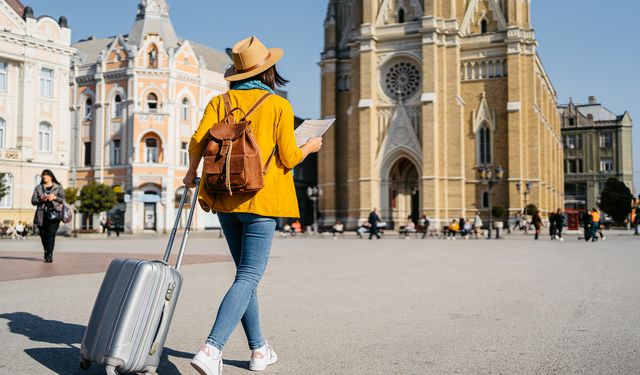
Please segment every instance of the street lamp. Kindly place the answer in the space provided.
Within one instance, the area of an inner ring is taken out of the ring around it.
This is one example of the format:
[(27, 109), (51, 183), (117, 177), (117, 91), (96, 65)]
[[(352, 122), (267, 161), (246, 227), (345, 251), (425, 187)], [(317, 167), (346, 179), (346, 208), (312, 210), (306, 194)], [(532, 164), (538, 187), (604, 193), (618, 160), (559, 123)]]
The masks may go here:
[(315, 186), (311, 187), (311, 186), (307, 188), (307, 194), (309, 198), (313, 203), (313, 229), (314, 233), (318, 234), (318, 227), (317, 220), (318, 222), (317, 202), (319, 198), (322, 194), (322, 188)]
[(522, 193), (524, 194), (525, 202), (525, 210), (528, 203), (527, 198), (528, 194), (531, 192), (532, 184), (530, 181), (526, 181), (524, 187), (524, 191), (523, 189), (522, 182), (517, 180), (516, 185), (517, 191)]
[(480, 179), (482, 184), (488, 185), (489, 209), (489, 218), (488, 239), (492, 239), (492, 190), (494, 185), (498, 183), (502, 179), (504, 174), (504, 170), (499, 166), (497, 166), (494, 171), (490, 165), (484, 165), (477, 168), (480, 175)]

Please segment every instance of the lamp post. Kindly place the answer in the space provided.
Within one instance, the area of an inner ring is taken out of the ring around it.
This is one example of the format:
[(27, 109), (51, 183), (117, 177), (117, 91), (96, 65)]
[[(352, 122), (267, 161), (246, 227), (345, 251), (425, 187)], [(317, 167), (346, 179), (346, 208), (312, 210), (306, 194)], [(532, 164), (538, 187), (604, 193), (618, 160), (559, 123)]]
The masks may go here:
[(492, 166), (488, 165), (484, 165), (477, 168), (480, 176), (481, 183), (488, 186), (489, 208), (489, 218), (488, 239), (492, 239), (492, 198), (492, 192), (493, 186), (499, 182), (503, 177), (504, 171), (500, 166), (496, 167), (494, 171)]
[(525, 210), (528, 203), (527, 197), (528, 195), (531, 191), (532, 184), (530, 181), (526, 181), (524, 185), (524, 189), (523, 190), (523, 185), (521, 181), (517, 181), (516, 184), (517, 191), (522, 193), (524, 194), (525, 208)]
[(315, 186), (311, 187), (311, 186), (307, 188), (307, 194), (309, 198), (313, 203), (313, 229), (314, 233), (318, 234), (318, 226), (317, 222), (318, 218), (317, 207), (317, 202), (319, 198), (322, 194), (322, 188)]

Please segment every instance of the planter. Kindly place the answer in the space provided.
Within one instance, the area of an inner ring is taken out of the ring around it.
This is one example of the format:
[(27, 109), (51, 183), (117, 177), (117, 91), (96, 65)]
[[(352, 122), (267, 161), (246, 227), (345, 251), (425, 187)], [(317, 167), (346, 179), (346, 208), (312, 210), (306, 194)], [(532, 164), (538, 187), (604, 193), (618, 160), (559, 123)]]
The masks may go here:
[(494, 229), (503, 229), (504, 225), (504, 222), (500, 221), (496, 221), (498, 222), (494, 222), (493, 225)]

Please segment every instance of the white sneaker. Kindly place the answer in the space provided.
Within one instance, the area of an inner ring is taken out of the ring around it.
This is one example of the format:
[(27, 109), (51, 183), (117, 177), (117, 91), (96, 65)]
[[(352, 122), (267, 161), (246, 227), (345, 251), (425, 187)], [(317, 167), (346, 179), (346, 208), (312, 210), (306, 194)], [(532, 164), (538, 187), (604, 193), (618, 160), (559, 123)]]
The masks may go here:
[(252, 350), (252, 354), (249, 369), (252, 371), (261, 371), (265, 370), (268, 366), (276, 363), (278, 359), (276, 353), (271, 346), (267, 342), (264, 346), (253, 351)]
[(223, 365), (221, 353), (218, 349), (208, 344), (204, 344), (192, 360), (190, 365), (201, 375), (221, 375)]

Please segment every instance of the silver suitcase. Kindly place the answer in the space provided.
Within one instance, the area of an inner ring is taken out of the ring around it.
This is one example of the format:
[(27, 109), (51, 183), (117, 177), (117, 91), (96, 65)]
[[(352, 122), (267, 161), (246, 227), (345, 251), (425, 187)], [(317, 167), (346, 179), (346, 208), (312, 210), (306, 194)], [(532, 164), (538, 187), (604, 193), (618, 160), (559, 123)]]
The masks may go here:
[(196, 186), (191, 207), (182, 239), (175, 269), (168, 263), (187, 193), (186, 189), (182, 196), (175, 223), (162, 261), (148, 261), (133, 259), (114, 259), (108, 269), (95, 302), (81, 346), (80, 367), (87, 370), (93, 361), (104, 366), (108, 375), (131, 372), (136, 373), (155, 374), (157, 369), (182, 284), (182, 276), (179, 270), (181, 265), (197, 201), (199, 181), (196, 181)]

